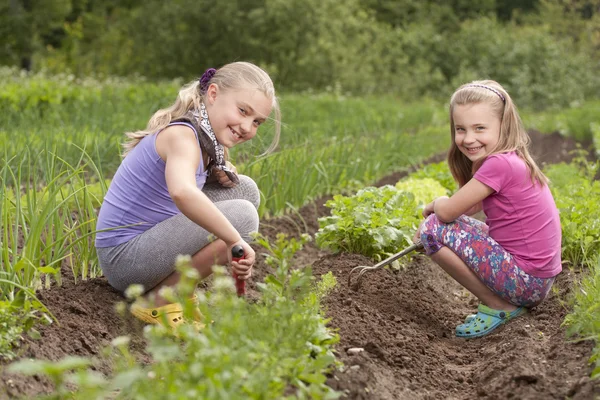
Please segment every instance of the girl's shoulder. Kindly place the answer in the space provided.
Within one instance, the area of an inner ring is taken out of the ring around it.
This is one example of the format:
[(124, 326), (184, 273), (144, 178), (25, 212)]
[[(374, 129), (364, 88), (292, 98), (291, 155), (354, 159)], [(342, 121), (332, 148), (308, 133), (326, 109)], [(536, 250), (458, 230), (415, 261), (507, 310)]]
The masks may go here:
[(485, 179), (492, 179), (495, 181), (507, 181), (523, 175), (527, 173), (527, 164), (514, 152), (505, 152), (503, 153), (497, 153), (487, 156), (477, 171), (475, 172), (474, 177), (485, 182)]
[(172, 122), (170, 123), (158, 133), (167, 132), (177, 132), (190, 131), (194, 133), (195, 134), (197, 134), (196, 130), (192, 124), (185, 122), (181, 122), (177, 121), (179, 122)]
[(170, 141), (175, 140), (192, 141), (197, 142), (198, 138), (197, 133), (193, 126), (189, 124), (180, 122), (168, 124), (164, 129), (156, 133), (158, 139), (162, 138), (164, 140)]
[(501, 159), (509, 161), (517, 161), (522, 160), (517, 154), (515, 151), (511, 151), (507, 152), (495, 153), (486, 157), (486, 161), (490, 159), (495, 158)]
[(487, 156), (481, 165), (485, 164), (489, 165), (493, 164), (496, 166), (501, 166), (503, 165), (509, 168), (518, 168), (527, 167), (525, 162), (514, 150), (509, 152), (497, 153)]
[(191, 125), (184, 123), (177, 123), (169, 125), (159, 132), (158, 131), (155, 146), (156, 146), (156, 150), (160, 157), (164, 160), (167, 158), (167, 154), (173, 146), (181, 148), (183, 146), (187, 146), (193, 148), (199, 148), (199, 144), (197, 134), (195, 130)]

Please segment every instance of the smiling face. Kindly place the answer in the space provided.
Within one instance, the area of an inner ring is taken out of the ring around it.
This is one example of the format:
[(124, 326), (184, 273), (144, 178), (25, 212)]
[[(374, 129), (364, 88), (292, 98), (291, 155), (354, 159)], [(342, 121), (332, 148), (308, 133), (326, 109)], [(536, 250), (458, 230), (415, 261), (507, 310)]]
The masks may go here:
[(490, 153), (498, 143), (500, 136), (500, 128), (501, 122), (492, 108), (487, 102), (478, 103), (455, 106), (452, 113), (454, 125), (454, 142), (459, 149), (467, 158), (473, 162), (480, 159)]
[(265, 121), (271, 112), (272, 106), (272, 101), (264, 94), (260, 91), (255, 89), (226, 90), (221, 90), (217, 85), (211, 84), (207, 90), (205, 103), (209, 117), (210, 122), (218, 142), (226, 148), (230, 148), (251, 139), (256, 135), (258, 127)]

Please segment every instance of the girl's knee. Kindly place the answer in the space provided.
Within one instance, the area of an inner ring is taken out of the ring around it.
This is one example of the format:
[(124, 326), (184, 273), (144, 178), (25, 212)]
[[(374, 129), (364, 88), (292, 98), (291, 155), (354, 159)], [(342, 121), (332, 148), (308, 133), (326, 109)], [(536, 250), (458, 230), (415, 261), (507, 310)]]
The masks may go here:
[(434, 234), (438, 231), (438, 227), (439, 227), (441, 223), (440, 221), (434, 213), (431, 213), (423, 222), (421, 228), (421, 235), (426, 234)]
[(432, 213), (424, 220), (421, 226), (420, 231), (420, 238), (421, 242), (424, 246), (426, 255), (431, 255), (435, 253), (440, 250), (443, 246), (441, 237), (439, 237), (440, 233), (439, 227), (441, 223), (440, 221), (434, 213)]
[(260, 202), (260, 192), (257, 185), (253, 179), (247, 176), (243, 175), (239, 175), (239, 190), (244, 194), (243, 198), (249, 201), (253, 205), (255, 209), (258, 209)]
[(247, 200), (239, 200), (237, 205), (239, 208), (235, 220), (231, 222), (245, 241), (251, 240), (250, 234), (258, 231), (259, 223), (259, 218), (257, 210), (254, 204)]

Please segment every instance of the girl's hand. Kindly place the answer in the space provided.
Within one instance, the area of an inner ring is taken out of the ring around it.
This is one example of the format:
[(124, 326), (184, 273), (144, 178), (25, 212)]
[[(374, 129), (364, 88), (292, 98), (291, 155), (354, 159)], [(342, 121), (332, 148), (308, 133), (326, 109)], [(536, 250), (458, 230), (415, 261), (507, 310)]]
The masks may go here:
[(431, 214), (434, 212), (434, 208), (435, 200), (425, 206), (422, 212), (423, 217), (426, 218)]
[(430, 203), (426, 205), (422, 213), (423, 217), (426, 218), (431, 214), (435, 212), (434, 211), (435, 202), (440, 199), (447, 199), (450, 197), (446, 196), (440, 196)]
[[(232, 182), (224, 171), (216, 168), (212, 170), (212, 175), (214, 175), (214, 180), (218, 181), (220, 185), (224, 186), (225, 187), (234, 187), (236, 184)], [(229, 169), (229, 170), (235, 174), (237, 174), (237, 170), (235, 166), (229, 162), (227, 160), (226, 165)]]
[[(419, 227), (416, 232), (412, 239), (413, 243), (421, 242), (421, 232), (423, 225), (425, 221), (424, 220), (420, 223)], [(420, 253), (424, 253), (424, 249), (415, 250)]]
[[(255, 253), (248, 243), (243, 240), (241, 240), (229, 246), (228, 247), (228, 258), (233, 271), (237, 276), (240, 280), (246, 280), (251, 277), (252, 273), (252, 268), (255, 261)], [(244, 251), (244, 258), (236, 262), (232, 260), (231, 249), (236, 245), (241, 245)]]
[(418, 242), (420, 241), (421, 227), (419, 227), (412, 239), (413, 243), (413, 244)]

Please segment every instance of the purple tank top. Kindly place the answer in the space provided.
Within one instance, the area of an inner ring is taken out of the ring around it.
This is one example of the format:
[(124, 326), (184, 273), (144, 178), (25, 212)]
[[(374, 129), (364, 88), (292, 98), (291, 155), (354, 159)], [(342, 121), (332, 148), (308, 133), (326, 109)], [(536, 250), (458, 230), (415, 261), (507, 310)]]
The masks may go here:
[[(166, 164), (157, 153), (155, 144), (158, 133), (144, 137), (123, 160), (116, 173), (110, 185), (101, 207), (97, 221), (97, 230), (116, 228), (108, 231), (96, 233), (95, 247), (112, 247), (126, 242), (151, 228), (160, 222), (175, 215), (180, 212), (170, 196), (166, 185), (165, 172)], [(197, 186), (201, 189), (205, 183), (207, 174), (201, 161), (196, 173)], [(168, 125), (184, 125), (190, 127), (194, 132), (197, 139), (198, 134), (191, 124), (180, 122)], [(133, 225), (125, 227), (117, 228), (125, 225)]]

